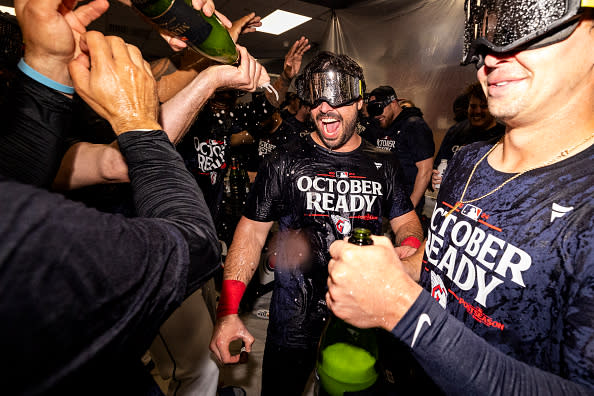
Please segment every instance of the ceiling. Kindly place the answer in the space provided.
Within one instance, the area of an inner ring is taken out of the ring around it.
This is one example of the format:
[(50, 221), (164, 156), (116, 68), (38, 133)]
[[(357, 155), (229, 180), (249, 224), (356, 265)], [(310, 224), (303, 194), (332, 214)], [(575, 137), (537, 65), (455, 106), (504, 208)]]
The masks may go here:
[[(215, 0), (216, 9), (233, 21), (253, 11), (262, 18), (277, 9), (293, 12), (311, 17), (311, 20), (293, 29), (278, 36), (260, 32), (244, 34), (239, 37), (238, 43), (246, 47), (267, 69), (272, 74), (281, 73), (284, 56), (292, 44), (302, 36), (308, 37), (314, 50), (321, 43), (333, 9), (342, 9), (363, 1), (361, 0), (326, 0), (316, 1), (282, 0), (278, 1), (262, 0)], [(114, 0), (110, 0), (111, 6), (107, 13), (89, 27), (107, 34), (121, 36), (128, 42), (139, 47), (148, 60), (170, 55), (172, 51), (160, 36), (130, 8)], [(14, 0), (0, 0), (0, 5), (13, 6)]]

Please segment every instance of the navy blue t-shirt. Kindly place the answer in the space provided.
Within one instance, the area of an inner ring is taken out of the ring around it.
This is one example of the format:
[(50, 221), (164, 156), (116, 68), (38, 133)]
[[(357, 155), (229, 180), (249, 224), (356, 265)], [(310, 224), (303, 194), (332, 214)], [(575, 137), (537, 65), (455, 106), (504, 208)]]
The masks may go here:
[[(569, 381), (594, 388), (594, 304), (594, 223), (593, 208), (594, 198), (593, 147), (555, 164), (530, 171), (506, 184), (499, 190), (475, 202), (466, 204), (447, 215), (459, 200), (467, 180), (475, 164), (493, 145), (485, 143), (476, 143), (465, 147), (455, 156), (446, 170), (430, 225), (420, 283), (435, 300), (431, 305), (422, 296), (393, 331), (399, 338), (417, 343), (412, 352), (439, 385), (452, 393), (485, 394), (496, 385), (505, 394), (573, 394), (579, 391)], [(477, 168), (469, 184), (464, 201), (487, 194), (513, 176), (493, 169), (485, 159)], [(426, 314), (425, 325), (419, 326), (416, 318)], [(439, 315), (438, 305), (450, 315)]]
[(356, 150), (346, 153), (330, 151), (314, 143), (311, 136), (306, 136), (274, 152), (264, 159), (247, 201), (244, 214), (249, 219), (262, 222), (278, 221), (281, 235), (290, 235), (291, 240), (284, 243), (308, 255), (296, 266), (277, 257), (275, 271), (275, 287), (272, 297), (267, 341), (281, 346), (295, 348), (313, 348), (317, 343), (328, 311), (325, 300), (327, 278), (328, 248), (333, 241), (348, 236), (354, 227), (367, 227), (375, 234), (381, 234), (382, 216), (391, 219), (402, 215), (412, 210), (410, 199), (400, 183), (400, 170), (392, 155), (376, 148), (364, 140)]

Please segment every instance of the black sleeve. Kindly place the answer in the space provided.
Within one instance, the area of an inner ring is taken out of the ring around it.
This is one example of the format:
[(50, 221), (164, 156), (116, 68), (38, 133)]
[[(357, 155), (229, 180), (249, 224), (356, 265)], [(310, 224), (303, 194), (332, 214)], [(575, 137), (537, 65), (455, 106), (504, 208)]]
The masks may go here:
[(412, 306), (391, 333), (412, 348), (412, 353), (430, 377), (446, 394), (457, 395), (592, 395), (594, 391), (550, 373), (526, 364), (506, 355), (488, 343), (446, 312), (427, 292), (423, 291)]
[(64, 139), (69, 133), (72, 114), (72, 100), (59, 92), (43, 85), (18, 71), (14, 86), (10, 93), (11, 97), (6, 108), (2, 110), (4, 123), (0, 134), (0, 173), (8, 177), (25, 183), (48, 188), (52, 183), (59, 168), (62, 157), (65, 151)]
[(184, 236), (188, 244), (191, 264), (189, 274), (188, 295), (213, 275), (220, 262), (220, 248), (213, 221), (201, 191), (192, 175), (188, 171), (179, 155), (163, 131), (131, 131), (118, 136), (118, 144), (128, 166), (136, 211), (139, 217), (159, 217), (176, 226)]
[(8, 394), (40, 394), (71, 374), (96, 362), (142, 355), (154, 338), (160, 326), (181, 303), (220, 263), (218, 243), (207, 207), (193, 179), (185, 169), (183, 163), (162, 131), (133, 131), (121, 135), (119, 142), (130, 168), (135, 200), (141, 217), (129, 219), (119, 215), (99, 212), (44, 190), (0, 177), (0, 190), (3, 198), (0, 202), (0, 266), (0, 317), (5, 325), (0, 332), (0, 338), (10, 341), (3, 346), (4, 357), (11, 363), (3, 373), (13, 380), (9, 386)]
[(409, 131), (406, 135), (408, 142), (408, 146), (413, 150), (411, 154), (415, 163), (433, 157), (435, 150), (435, 145), (432, 131), (423, 119), (419, 117), (415, 120), (411, 121), (412, 127), (412, 131)]

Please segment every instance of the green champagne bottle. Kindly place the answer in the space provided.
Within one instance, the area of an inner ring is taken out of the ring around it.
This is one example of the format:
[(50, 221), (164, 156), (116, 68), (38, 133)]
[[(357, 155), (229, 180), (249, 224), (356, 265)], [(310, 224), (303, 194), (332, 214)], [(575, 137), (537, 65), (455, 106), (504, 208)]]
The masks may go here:
[[(351, 325), (331, 314), (320, 340), (316, 365), (316, 386), (315, 393), (319, 396), (342, 396), (351, 392), (364, 392), (369, 391), (378, 379), (378, 371), (376, 364), (378, 357), (378, 343), (375, 329), (361, 329)], [(363, 246), (373, 244), (370, 230), (363, 228), (355, 228), (348, 242)]]
[(237, 62), (239, 56), (235, 44), (227, 31), (215, 14), (209, 17), (192, 7), (191, 0), (131, 0), (134, 7), (158, 26), (168, 31), (174, 35), (182, 38), (190, 48), (211, 59), (224, 64), (233, 64)]

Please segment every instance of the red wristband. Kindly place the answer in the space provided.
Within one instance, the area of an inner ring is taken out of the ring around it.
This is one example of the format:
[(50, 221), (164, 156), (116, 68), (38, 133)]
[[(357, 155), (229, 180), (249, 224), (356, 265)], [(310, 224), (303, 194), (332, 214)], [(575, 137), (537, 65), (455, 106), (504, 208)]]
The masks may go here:
[(224, 280), (222, 283), (222, 288), (219, 302), (217, 308), (217, 319), (229, 315), (238, 313), (239, 305), (246, 288), (246, 284), (237, 280)]
[(421, 242), (420, 240), (413, 236), (410, 236), (406, 238), (401, 242), (400, 246), (404, 246), (403, 245), (412, 247), (416, 249), (420, 248)]

